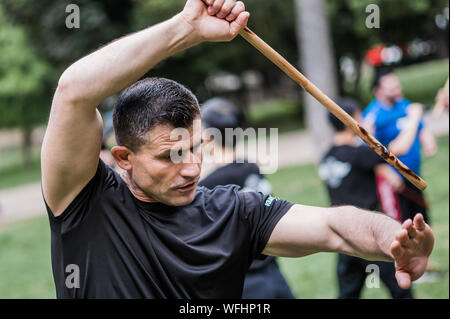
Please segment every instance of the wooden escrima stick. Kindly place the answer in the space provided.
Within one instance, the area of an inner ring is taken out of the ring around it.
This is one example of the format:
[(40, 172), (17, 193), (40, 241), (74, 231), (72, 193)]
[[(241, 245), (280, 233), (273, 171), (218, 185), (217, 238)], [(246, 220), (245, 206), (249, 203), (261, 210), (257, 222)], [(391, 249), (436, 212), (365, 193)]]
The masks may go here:
[[(247, 27), (240, 31), (240, 35), (276, 65), (287, 75), (301, 86), (341, 121), (347, 126), (367, 144), (371, 148), (388, 163), (392, 165), (401, 174), (415, 186), (422, 191), (427, 187), (427, 183), (404, 164), (374, 137), (368, 132), (355, 120), (310, 81), (284, 58)], [(206, 0), (201, 0), (206, 4)]]

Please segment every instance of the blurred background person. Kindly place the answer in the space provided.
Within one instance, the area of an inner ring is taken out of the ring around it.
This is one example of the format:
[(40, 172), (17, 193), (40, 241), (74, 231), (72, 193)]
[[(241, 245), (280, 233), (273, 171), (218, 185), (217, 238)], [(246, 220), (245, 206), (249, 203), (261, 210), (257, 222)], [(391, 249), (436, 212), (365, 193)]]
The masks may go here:
[[(375, 136), (385, 146), (416, 174), (421, 175), (422, 152), (427, 156), (433, 156), (437, 150), (437, 144), (431, 132), (425, 127), (423, 119), (423, 108), (420, 104), (412, 103), (403, 97), (401, 83), (391, 69), (382, 69), (377, 72), (372, 85), (374, 98), (363, 112), (364, 124)], [(403, 183), (392, 189), (394, 201), (389, 201), (391, 208), (383, 207), (389, 203), (384, 203), (381, 197), (383, 208), (390, 210), (394, 209), (398, 210), (402, 221), (412, 218), (419, 212), (423, 214), (426, 221), (429, 222), (428, 205), (421, 190), (417, 189), (408, 181), (402, 177)]]
[[(400, 179), (388, 166), (384, 164), (384, 160), (366, 145), (361, 142), (351, 129), (347, 127), (331, 113), (329, 113), (329, 120), (335, 131), (332, 147), (326, 153), (319, 166), (319, 175), (326, 185), (332, 206), (352, 205), (373, 211), (380, 211), (375, 179), (375, 171), (394, 183)], [(367, 266), (373, 264), (378, 266), (381, 279), (389, 289), (392, 298), (405, 299), (413, 298), (411, 289), (404, 290), (399, 287), (396, 280), (394, 262), (371, 262), (355, 257), (338, 254), (337, 273), (339, 288), (338, 299), (359, 298), (368, 273)], [(346, 98), (339, 101), (340, 107), (359, 122), (361, 113), (358, 103), (354, 100)]]
[(99, 156), (104, 162), (106, 164), (116, 170), (120, 169), (110, 151), (110, 149), (108, 145), (108, 141), (114, 133), (113, 123), (112, 118), (112, 111), (107, 112), (104, 117), (105, 118), (104, 123), (103, 137), (102, 139), (101, 150)]
[[(264, 194), (270, 194), (272, 190), (271, 184), (260, 172), (258, 165), (254, 163), (249, 163), (245, 158), (237, 158), (236, 147), (238, 137), (234, 133), (234, 129), (242, 127), (243, 119), (242, 114), (236, 106), (226, 99), (214, 98), (205, 102), (201, 108), (202, 126), (207, 131), (213, 129), (219, 130), (220, 135), (211, 140), (209, 132), (205, 136), (206, 142), (213, 143), (212, 154), (212, 162), (207, 160), (204, 162), (210, 162), (210, 167), (206, 170), (210, 173), (199, 181), (199, 186), (213, 188), (220, 185), (236, 184), (244, 190), (260, 192)], [(276, 258), (271, 255), (262, 260), (254, 260), (251, 264), (245, 279), (242, 299), (291, 299), (295, 298), (280, 271), (276, 262)]]

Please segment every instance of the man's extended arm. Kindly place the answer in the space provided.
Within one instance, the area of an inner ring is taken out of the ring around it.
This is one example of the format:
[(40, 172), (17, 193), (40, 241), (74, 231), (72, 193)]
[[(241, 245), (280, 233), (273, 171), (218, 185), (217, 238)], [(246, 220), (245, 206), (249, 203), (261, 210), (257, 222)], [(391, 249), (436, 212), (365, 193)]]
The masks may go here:
[(319, 252), (337, 252), (359, 257), (369, 260), (379, 260), (390, 261), (395, 260), (397, 271), (396, 275), (400, 286), (404, 288), (410, 286), (410, 280), (415, 280), (421, 276), (426, 268), (428, 257), (431, 253), (434, 243), (434, 239), (431, 229), (424, 222), (422, 217), (419, 213), (413, 221), (409, 220), (402, 225), (384, 214), (366, 211), (350, 206), (346, 206), (331, 208), (324, 208), (299, 205), (294, 205), (278, 223), (272, 233), (263, 253), (269, 255), (289, 257), (299, 257)]
[(249, 16), (242, 2), (231, 0), (217, 0), (212, 3), (212, 8), (207, 9), (201, 0), (188, 0), (183, 11), (172, 19), (120, 39), (81, 59), (69, 67), (60, 78), (53, 100), (49, 121), (41, 152), (42, 164), (42, 180), (43, 192), (46, 200), (55, 215), (61, 214), (68, 205), (95, 174), (100, 150), (102, 134), (102, 120), (96, 108), (101, 101), (127, 87), (141, 77), (160, 61), (178, 52), (205, 41), (225, 41), (233, 39), (245, 25)]

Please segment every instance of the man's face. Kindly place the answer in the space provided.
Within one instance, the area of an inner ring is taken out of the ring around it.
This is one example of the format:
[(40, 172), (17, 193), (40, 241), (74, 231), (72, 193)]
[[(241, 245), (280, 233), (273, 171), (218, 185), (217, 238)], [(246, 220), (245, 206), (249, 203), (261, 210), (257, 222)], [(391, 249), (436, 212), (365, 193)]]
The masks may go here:
[(392, 104), (394, 104), (396, 100), (402, 97), (402, 88), (397, 76), (393, 74), (387, 74), (380, 79), (380, 86), (376, 89), (376, 93), (377, 97), (388, 101)]
[(173, 134), (174, 127), (170, 125), (158, 125), (148, 132), (148, 142), (140, 148), (138, 152), (134, 153), (131, 160), (132, 165), (131, 176), (133, 181), (147, 196), (156, 201), (172, 206), (183, 206), (189, 204), (194, 200), (196, 188), (200, 177), (202, 156), (201, 151), (202, 136), (201, 123), (198, 118), (190, 128), (184, 130), (186, 133), (184, 138)]

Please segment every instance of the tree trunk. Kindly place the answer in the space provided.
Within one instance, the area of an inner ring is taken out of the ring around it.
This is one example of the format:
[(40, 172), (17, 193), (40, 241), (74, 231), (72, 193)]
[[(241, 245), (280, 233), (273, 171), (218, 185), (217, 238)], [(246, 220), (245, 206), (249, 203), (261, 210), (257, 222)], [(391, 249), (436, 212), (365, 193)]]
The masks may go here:
[[(323, 0), (294, 0), (296, 5), (297, 34), (300, 57), (300, 64), (302, 73), (319, 88), (332, 99), (336, 101), (338, 93), (336, 78), (336, 69), (333, 55), (333, 51), (327, 18), (325, 13)], [(318, 102), (308, 93), (304, 91), (304, 104), (306, 108), (306, 125), (317, 146), (318, 155), (321, 157), (331, 144), (333, 132), (328, 120), (328, 110)]]
[(31, 168), (32, 164), (32, 128), (28, 127), (23, 128), (22, 153), (23, 163), (23, 165), (24, 169), (28, 169)]

